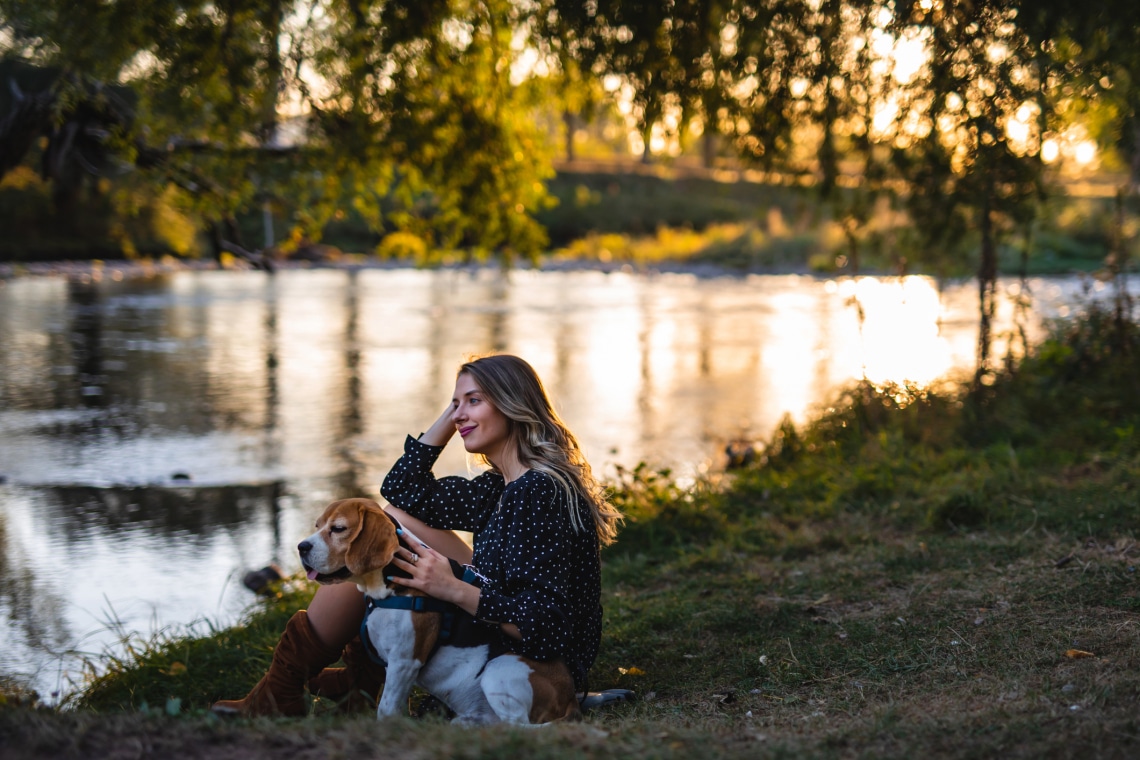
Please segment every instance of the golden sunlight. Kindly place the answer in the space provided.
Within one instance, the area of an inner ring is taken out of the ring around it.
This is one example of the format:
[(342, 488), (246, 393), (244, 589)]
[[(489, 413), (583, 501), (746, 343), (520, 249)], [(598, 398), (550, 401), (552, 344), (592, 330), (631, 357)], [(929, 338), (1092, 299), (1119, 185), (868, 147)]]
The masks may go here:
[(1053, 163), (1060, 162), (1071, 163), (1076, 169), (1092, 168), (1098, 163), (1099, 151), (1096, 141), (1090, 138), (1086, 128), (1080, 124), (1075, 124), (1060, 133), (1053, 133), (1042, 142), (1041, 151), (1042, 160), (1046, 163)]
[(928, 277), (910, 276), (900, 280), (868, 278), (842, 283), (841, 292), (848, 292), (851, 304), (864, 314), (861, 332), (864, 374), (873, 383), (910, 382), (926, 385), (948, 372), (952, 365), (945, 341), (940, 336), (939, 324), (942, 308), (934, 282)]
[(1038, 150), (1040, 141), (1037, 129), (1037, 118), (1040, 113), (1040, 108), (1036, 103), (1026, 102), (1021, 105), (1015, 115), (1006, 123), (1006, 132), (1011, 148), (1020, 155), (1034, 155)]

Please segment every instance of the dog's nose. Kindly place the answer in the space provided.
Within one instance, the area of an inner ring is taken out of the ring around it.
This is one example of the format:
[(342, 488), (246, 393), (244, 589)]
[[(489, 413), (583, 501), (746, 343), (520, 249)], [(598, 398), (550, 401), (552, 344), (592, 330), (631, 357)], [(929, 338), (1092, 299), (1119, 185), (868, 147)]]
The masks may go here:
[(297, 548), (298, 548), (299, 553), (303, 556), (308, 554), (312, 548), (312, 543), (307, 540), (300, 543)]

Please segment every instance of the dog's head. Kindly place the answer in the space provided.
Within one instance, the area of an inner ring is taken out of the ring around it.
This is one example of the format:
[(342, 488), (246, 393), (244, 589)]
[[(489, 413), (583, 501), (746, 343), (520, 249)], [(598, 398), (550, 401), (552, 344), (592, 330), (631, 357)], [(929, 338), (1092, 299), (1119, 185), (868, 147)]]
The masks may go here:
[(299, 554), (308, 578), (326, 584), (351, 580), (362, 583), (369, 574), (380, 570), (390, 563), (399, 545), (394, 524), (375, 501), (361, 498), (350, 498), (331, 503), (316, 522), (316, 532), (298, 545)]

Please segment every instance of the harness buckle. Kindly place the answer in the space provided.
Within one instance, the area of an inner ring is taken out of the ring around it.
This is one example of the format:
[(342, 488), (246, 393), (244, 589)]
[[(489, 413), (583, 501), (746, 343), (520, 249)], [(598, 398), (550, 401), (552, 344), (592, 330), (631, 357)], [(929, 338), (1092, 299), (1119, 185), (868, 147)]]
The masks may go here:
[(464, 572), (463, 581), (470, 583), (475, 579), (477, 579), (483, 584), (489, 583), (489, 579), (478, 571), (472, 564), (463, 564)]

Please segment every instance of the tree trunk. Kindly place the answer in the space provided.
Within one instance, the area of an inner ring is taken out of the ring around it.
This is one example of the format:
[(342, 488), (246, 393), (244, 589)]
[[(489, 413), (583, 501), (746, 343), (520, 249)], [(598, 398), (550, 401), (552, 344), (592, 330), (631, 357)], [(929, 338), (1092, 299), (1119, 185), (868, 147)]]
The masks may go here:
[(1135, 194), (1140, 186), (1140, 117), (1135, 117), (1132, 119), (1133, 145), (1130, 166), (1131, 170), (1130, 175), (1130, 190)]
[(997, 252), (994, 236), (990, 194), (987, 193), (983, 201), (980, 221), (981, 243), (981, 254), (978, 273), (980, 318), (977, 367), (975, 379), (977, 385), (987, 373), (992, 335), (992, 325), (996, 307)]
[(277, 135), (278, 119), (277, 107), (283, 78), (283, 69), (279, 45), (282, 10), (280, 0), (272, 0), (266, 9), (265, 26), (266, 64), (266, 86), (262, 101), (260, 119), (260, 141), (264, 145), (273, 143)]
[(854, 223), (847, 231), (849, 254), (849, 260), (850, 272), (852, 277), (857, 277), (859, 273), (859, 245), (857, 237), (855, 233)]
[(563, 110), (563, 119), (566, 131), (565, 144), (566, 160), (573, 163), (576, 159), (574, 142), (577, 125), (577, 119), (576, 115), (568, 110)]
[(1107, 260), (1107, 268), (1111, 275), (1115, 291), (1114, 296), (1115, 319), (1118, 329), (1123, 329), (1124, 325), (1131, 321), (1131, 299), (1127, 285), (1127, 276), (1129, 253), (1124, 231), (1125, 225), (1125, 206), (1130, 188), (1121, 187), (1117, 191), (1115, 201), (1115, 209), (1112, 242), (1112, 249)]
[(651, 143), (653, 122), (649, 121), (642, 130), (643, 144), (643, 151), (641, 161), (644, 165), (652, 163), (652, 156)]
[(841, 75), (841, 67), (837, 55), (832, 46), (839, 38), (839, 26), (841, 14), (841, 3), (836, 0), (830, 0), (820, 9), (827, 21), (823, 32), (825, 41), (821, 48), (822, 59), (815, 78), (823, 84), (824, 102), (821, 117), (822, 141), (818, 151), (818, 158), (820, 174), (820, 195), (824, 198), (830, 198), (837, 185), (839, 153), (835, 135), (836, 125), (839, 119), (839, 100), (832, 86), (833, 77)]
[(702, 136), (703, 162), (704, 168), (710, 170), (715, 168), (715, 164), (717, 149), (717, 135), (707, 124), (705, 130)]

